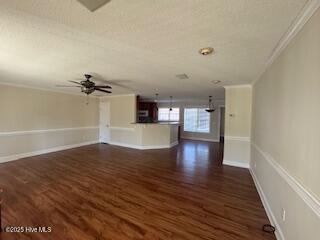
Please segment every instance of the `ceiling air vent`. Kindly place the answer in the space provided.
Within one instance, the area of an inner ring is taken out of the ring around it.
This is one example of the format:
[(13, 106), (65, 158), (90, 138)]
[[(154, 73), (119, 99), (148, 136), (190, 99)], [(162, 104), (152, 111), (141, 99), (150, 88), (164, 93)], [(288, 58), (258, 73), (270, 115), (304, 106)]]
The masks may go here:
[(78, 0), (78, 2), (79, 2), (83, 5), (89, 10), (92, 12), (93, 12), (101, 7), (107, 3), (111, 1), (112, 0)]
[(189, 79), (188, 75), (186, 74), (179, 74), (175, 76), (179, 79)]

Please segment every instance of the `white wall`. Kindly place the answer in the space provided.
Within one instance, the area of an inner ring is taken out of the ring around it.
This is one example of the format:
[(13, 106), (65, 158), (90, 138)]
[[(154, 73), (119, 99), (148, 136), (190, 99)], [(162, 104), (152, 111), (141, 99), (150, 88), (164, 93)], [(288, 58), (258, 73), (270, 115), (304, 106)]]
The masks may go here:
[[(184, 108), (196, 107), (207, 108), (208, 106), (208, 102), (206, 101), (196, 101), (188, 100), (190, 101), (174, 102), (172, 103), (172, 107), (176, 108), (176, 107), (180, 108), (180, 112), (181, 132), (181, 138), (192, 139), (204, 140), (209, 141), (219, 142), (220, 138), (220, 106), (224, 106), (224, 100), (215, 100), (213, 101), (215, 105), (216, 109), (216, 111), (212, 113), (211, 114), (210, 132), (208, 133), (200, 133), (188, 132), (184, 131), (183, 125), (184, 121)], [(161, 102), (157, 104), (159, 108), (164, 107), (169, 107), (171, 103), (165, 102)]]
[(50, 151), (59, 150), (70, 147), (96, 142), (98, 138), (98, 98), (90, 98), (90, 104), (86, 106), (86, 98), (82, 96), (61, 93), (6, 85), (1, 85), (0, 90), (0, 162), (14, 160), (26, 156), (43, 153)]
[(177, 126), (175, 125), (142, 124), (135, 124), (136, 120), (136, 95), (133, 94), (129, 95), (120, 95), (101, 98), (101, 102), (110, 102), (110, 144), (115, 145), (134, 148), (141, 149), (149, 149), (168, 148), (176, 144), (177, 144)]
[(250, 158), (250, 148), (251, 122), (252, 94), (252, 90), (250, 85), (244, 85), (240, 86), (230, 86), (226, 87), (225, 96), (226, 96), (225, 113), (225, 132), (224, 157), (223, 164), (234, 166), (241, 167), (249, 168)]
[(139, 138), (135, 132), (134, 126), (133, 124), (136, 120), (136, 95), (131, 94), (129, 95), (122, 95), (116, 96), (104, 97), (99, 100), (103, 102), (106, 101), (110, 103), (110, 140), (115, 143), (119, 143), (135, 145), (137, 144)]
[[(272, 221), (277, 227), (278, 239), (297, 240), (311, 240), (320, 239), (320, 105), (320, 12), (319, 8), (309, 21), (281, 54), (254, 85), (253, 92), (252, 158), (251, 164), (252, 172)], [(286, 220), (282, 220), (282, 209), (286, 210)]]

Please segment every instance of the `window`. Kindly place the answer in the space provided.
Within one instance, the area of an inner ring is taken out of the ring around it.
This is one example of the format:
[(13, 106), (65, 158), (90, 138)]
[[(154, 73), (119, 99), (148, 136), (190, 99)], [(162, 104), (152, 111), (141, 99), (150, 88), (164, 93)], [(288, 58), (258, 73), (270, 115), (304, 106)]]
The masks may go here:
[(188, 132), (192, 132), (209, 133), (210, 131), (210, 113), (206, 112), (204, 108), (185, 108), (184, 113), (184, 131)]
[(172, 108), (172, 110), (171, 112), (169, 108), (159, 108), (158, 111), (158, 121), (179, 121), (179, 108)]

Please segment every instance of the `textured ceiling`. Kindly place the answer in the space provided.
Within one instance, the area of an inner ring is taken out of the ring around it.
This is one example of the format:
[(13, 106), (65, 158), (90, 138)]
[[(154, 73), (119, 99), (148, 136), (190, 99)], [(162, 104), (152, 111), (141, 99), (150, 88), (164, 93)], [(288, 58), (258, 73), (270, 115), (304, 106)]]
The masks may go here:
[[(115, 94), (120, 94), (134, 92), (149, 97), (158, 92), (163, 99), (172, 94), (175, 98), (205, 98), (211, 93), (217, 98), (223, 98), (222, 85), (249, 83), (257, 78), (273, 49), (307, 1), (303, 0), (133, 0), (113, 0), (95, 12), (90, 12), (76, 0), (0, 0), (0, 81), (42, 87), (55, 88), (55, 84), (65, 84), (67, 80), (72, 80), (81, 77), (83, 73), (93, 73), (105, 80), (113, 80)], [(215, 48), (215, 54), (210, 56), (201, 56), (198, 52), (199, 48), (210, 46)], [(184, 73), (190, 78), (180, 80), (174, 76)], [(221, 80), (220, 86), (214, 85), (212, 80)]]

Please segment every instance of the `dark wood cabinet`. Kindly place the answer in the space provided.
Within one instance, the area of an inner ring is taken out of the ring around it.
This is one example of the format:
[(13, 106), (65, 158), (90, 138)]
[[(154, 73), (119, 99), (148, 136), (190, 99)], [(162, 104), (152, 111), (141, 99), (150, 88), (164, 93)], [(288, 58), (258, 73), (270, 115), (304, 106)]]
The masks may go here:
[(157, 121), (158, 113), (157, 103), (153, 102), (151, 102), (141, 101), (139, 96), (137, 96), (137, 122), (155, 122)]

